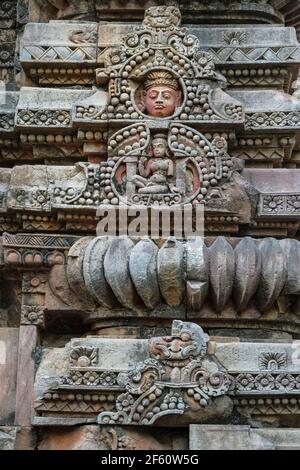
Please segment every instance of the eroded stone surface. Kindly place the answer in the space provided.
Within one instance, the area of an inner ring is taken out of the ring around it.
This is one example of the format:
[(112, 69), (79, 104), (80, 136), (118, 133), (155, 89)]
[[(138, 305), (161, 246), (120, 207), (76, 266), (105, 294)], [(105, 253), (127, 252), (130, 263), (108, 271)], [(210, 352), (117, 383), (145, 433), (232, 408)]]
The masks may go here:
[(15, 416), (15, 406), (17, 382), (18, 343), (19, 337), (18, 328), (0, 328), (0, 379), (2, 384), (0, 396), (0, 422), (2, 426), (9, 426), (14, 424)]
[(1, 427), (0, 428), (0, 450), (4, 451), (11, 450), (15, 450), (16, 429), (17, 428)]
[(136, 431), (132, 429), (124, 427), (102, 427), (101, 426), (84, 426), (80, 427), (75, 430), (64, 428), (60, 430), (44, 432), (42, 441), (39, 445), (39, 450), (118, 450), (122, 451), (127, 450), (131, 451), (140, 450), (184, 450), (188, 448), (187, 438), (187, 430), (176, 431), (172, 433), (167, 433), (158, 429), (151, 431)]
[(247, 426), (198, 426), (192, 425), (190, 429), (190, 449), (193, 450), (299, 450), (299, 431), (296, 429), (252, 429)]

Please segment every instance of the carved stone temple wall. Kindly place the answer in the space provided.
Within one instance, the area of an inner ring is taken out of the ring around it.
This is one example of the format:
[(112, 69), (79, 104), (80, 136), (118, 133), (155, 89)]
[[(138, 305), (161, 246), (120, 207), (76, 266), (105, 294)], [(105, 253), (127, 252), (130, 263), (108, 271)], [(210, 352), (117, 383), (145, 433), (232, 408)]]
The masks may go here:
[[(1, 0), (0, 6), (0, 449), (102, 450), (300, 449), (300, 42), (300, 6), (297, 0), (194, 0), (186, 1), (130, 0)], [(188, 209), (191, 221), (204, 208), (204, 234), (200, 237), (115, 236), (97, 233), (100, 208), (120, 214), (137, 206), (149, 212), (151, 208)]]

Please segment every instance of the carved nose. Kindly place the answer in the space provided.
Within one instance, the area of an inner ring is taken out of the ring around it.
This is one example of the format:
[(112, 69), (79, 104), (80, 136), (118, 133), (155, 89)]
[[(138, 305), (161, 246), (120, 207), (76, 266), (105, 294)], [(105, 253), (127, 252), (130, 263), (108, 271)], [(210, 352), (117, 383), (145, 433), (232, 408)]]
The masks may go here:
[(175, 341), (174, 340), (171, 346), (171, 351), (175, 353), (177, 353), (181, 351), (182, 347), (179, 342)]
[(160, 103), (159, 104), (163, 103), (163, 97), (161, 92), (160, 92), (157, 97), (156, 99), (156, 103)]

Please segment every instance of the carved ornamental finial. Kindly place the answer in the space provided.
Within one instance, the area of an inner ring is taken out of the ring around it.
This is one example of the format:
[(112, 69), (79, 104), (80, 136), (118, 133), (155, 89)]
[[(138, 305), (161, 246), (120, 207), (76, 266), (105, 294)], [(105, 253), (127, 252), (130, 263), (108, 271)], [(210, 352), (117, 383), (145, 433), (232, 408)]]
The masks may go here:
[(172, 29), (181, 25), (181, 13), (179, 9), (175, 7), (170, 6), (166, 7), (162, 6), (160, 7), (151, 7), (145, 11), (145, 15), (143, 23), (144, 27), (162, 30)]
[(79, 116), (80, 120), (84, 108), (86, 117), (99, 121), (116, 120), (118, 124), (122, 121), (127, 122), (153, 119), (192, 122), (196, 125), (206, 123), (239, 122), (243, 120), (243, 110), (240, 103), (226, 95), (220, 100), (226, 80), (215, 70), (215, 66), (212, 56), (207, 52), (202, 50), (198, 38), (190, 33), (186, 28), (180, 26), (181, 15), (179, 9), (174, 7), (153, 7), (146, 10), (143, 25), (134, 29), (123, 39), (118, 47), (113, 48), (105, 54), (104, 69), (97, 69), (97, 83), (104, 85), (109, 84), (109, 102), (107, 107), (96, 110), (94, 106), (80, 106)]
[(203, 332), (202, 328), (194, 323), (184, 322), (178, 320), (174, 320), (172, 326), (172, 333), (171, 337), (153, 338), (149, 341), (149, 348), (150, 356), (158, 360), (167, 365), (174, 365), (174, 362), (179, 367), (184, 367), (187, 363), (196, 358), (204, 357), (207, 352), (207, 344), (209, 340), (209, 336)]

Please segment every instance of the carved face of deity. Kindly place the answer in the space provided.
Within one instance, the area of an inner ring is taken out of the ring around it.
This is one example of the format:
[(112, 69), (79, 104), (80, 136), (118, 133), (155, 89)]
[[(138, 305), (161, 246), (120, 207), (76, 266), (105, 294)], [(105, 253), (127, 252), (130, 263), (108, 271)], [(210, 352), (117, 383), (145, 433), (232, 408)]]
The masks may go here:
[(151, 28), (162, 29), (167, 29), (173, 26), (179, 26), (181, 19), (181, 14), (179, 9), (175, 7), (167, 7), (151, 7), (147, 9), (144, 21), (144, 25)]
[(153, 157), (156, 158), (162, 158), (166, 157), (168, 152), (167, 140), (161, 137), (156, 137), (158, 138), (154, 138), (152, 142), (152, 149)]
[(181, 97), (182, 95), (179, 80), (170, 72), (166, 70), (155, 70), (147, 74), (144, 81), (137, 94), (138, 99), (137, 100), (139, 109), (149, 116), (156, 118), (166, 118), (173, 115), (181, 104)]
[(180, 98), (179, 96), (179, 92), (169, 87), (165, 86), (156, 86), (154, 85), (145, 92), (145, 102), (146, 114), (152, 117), (156, 117), (163, 118), (171, 116), (175, 113)]

